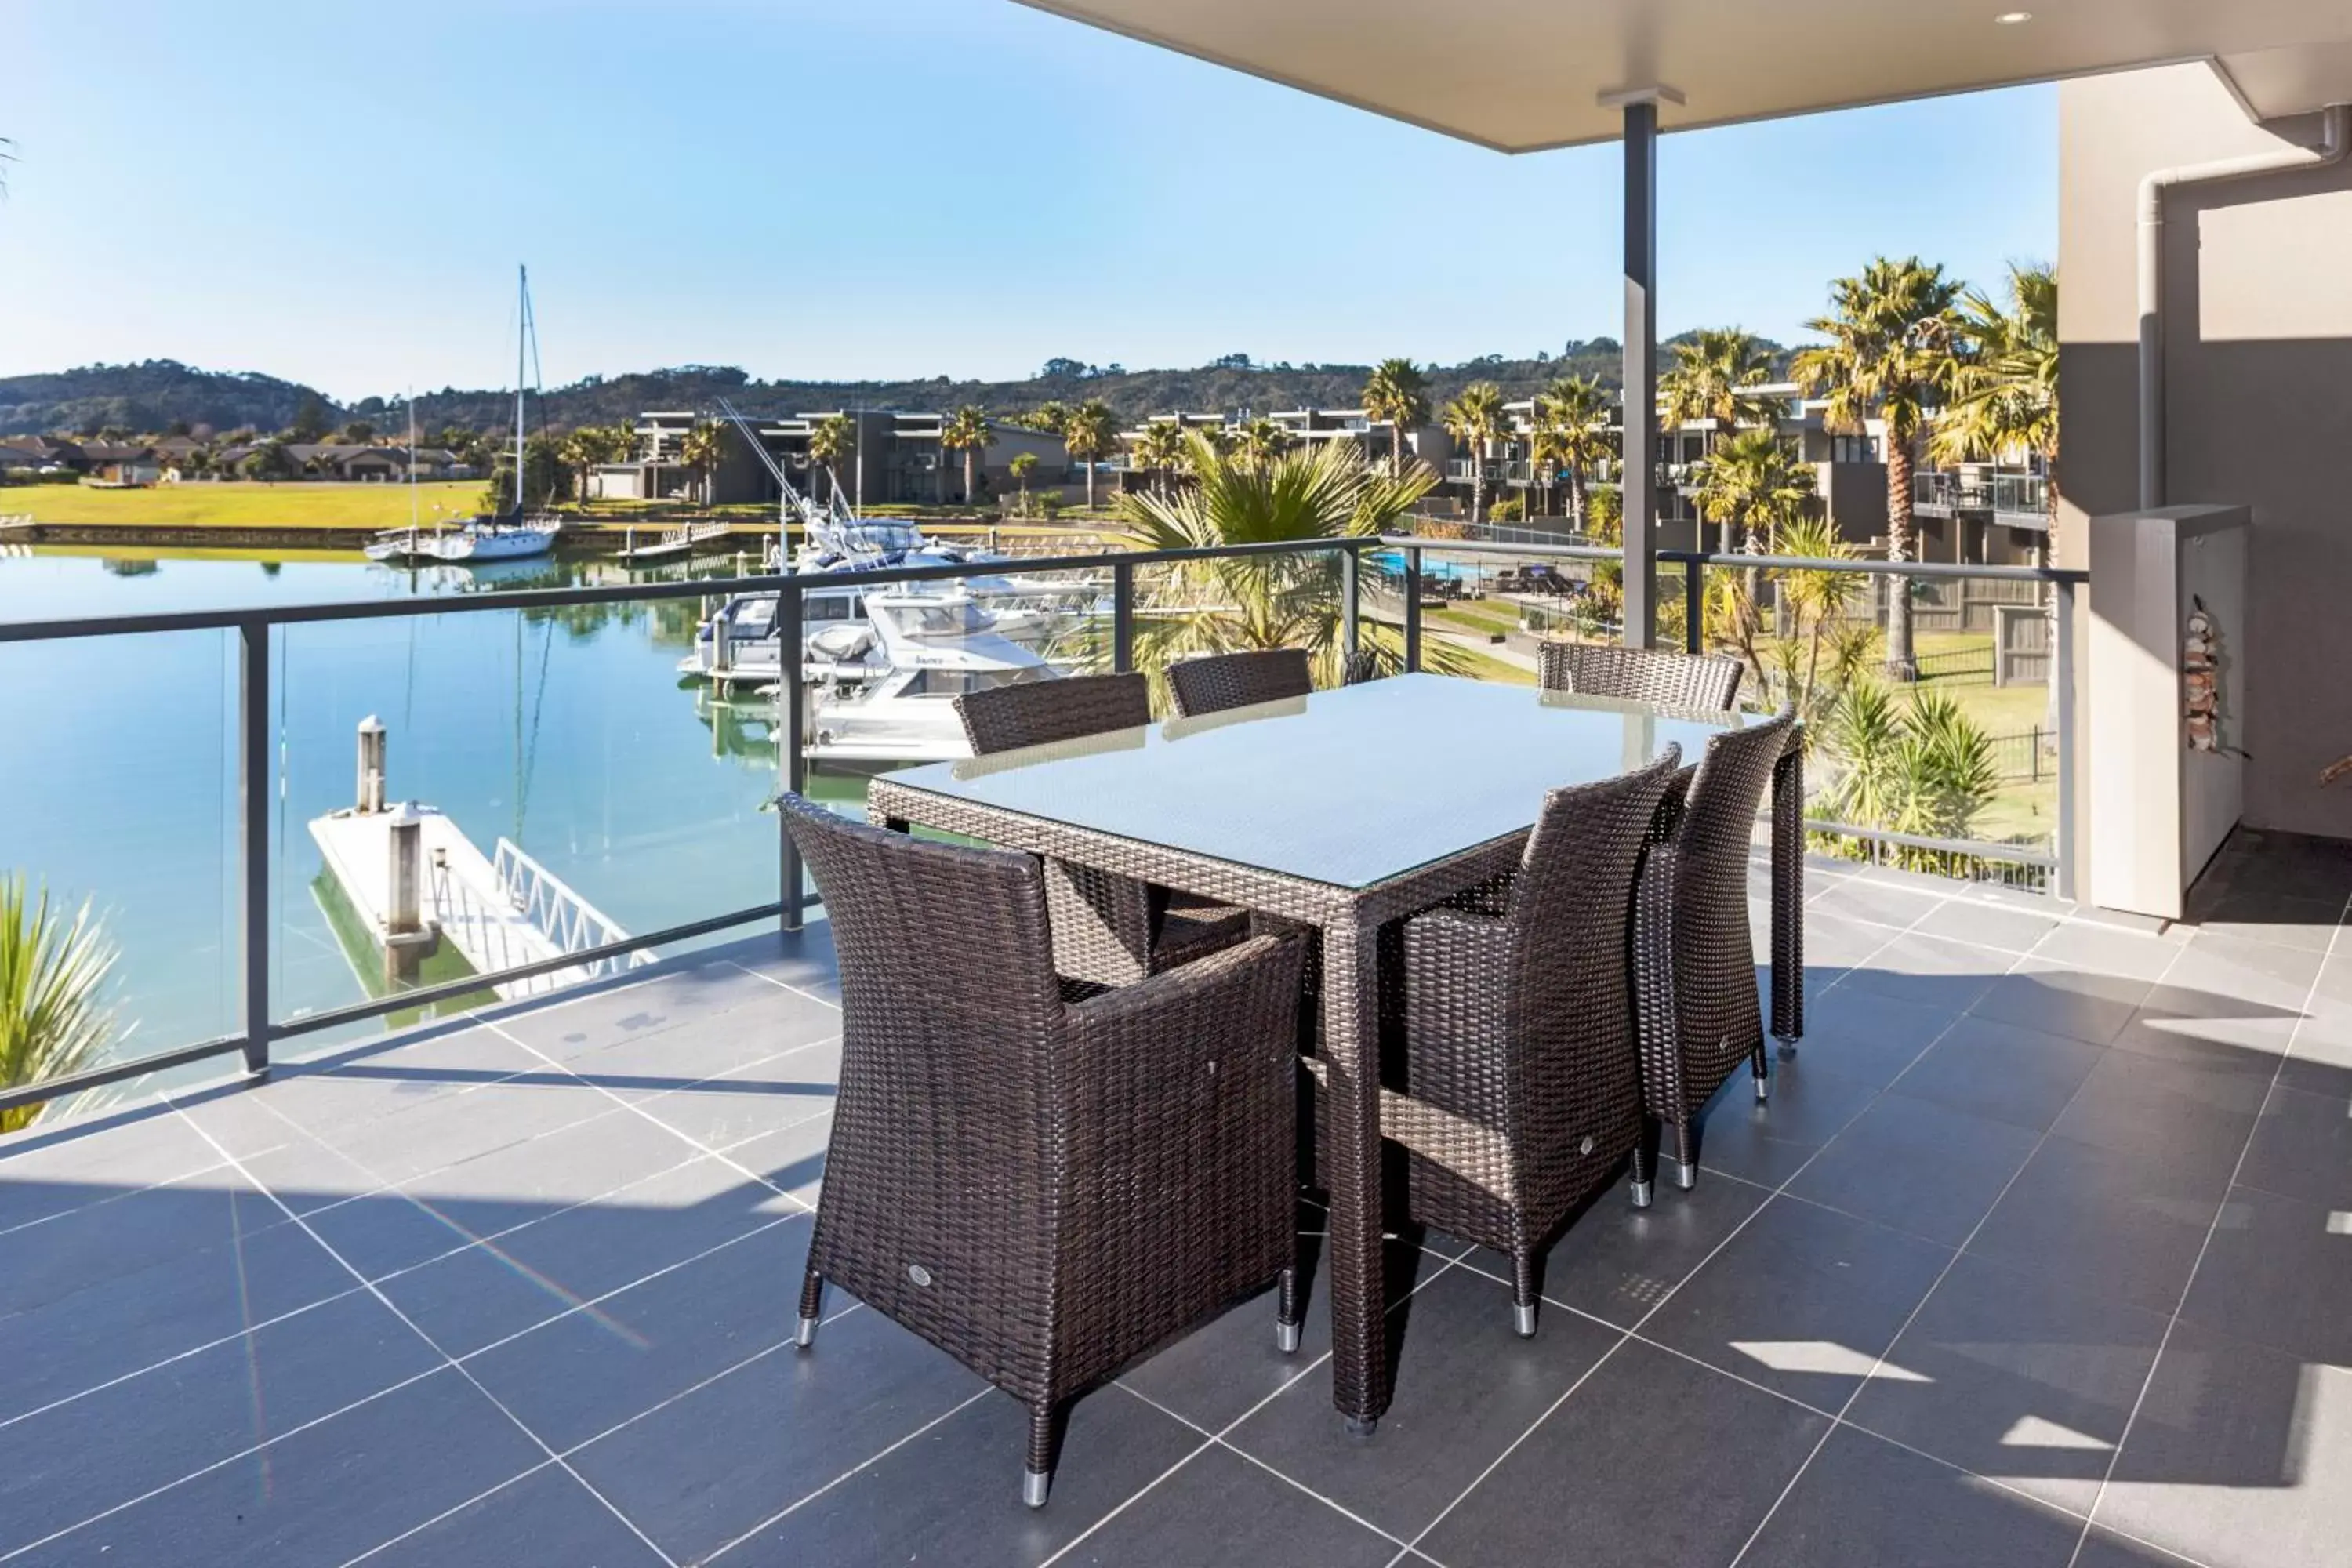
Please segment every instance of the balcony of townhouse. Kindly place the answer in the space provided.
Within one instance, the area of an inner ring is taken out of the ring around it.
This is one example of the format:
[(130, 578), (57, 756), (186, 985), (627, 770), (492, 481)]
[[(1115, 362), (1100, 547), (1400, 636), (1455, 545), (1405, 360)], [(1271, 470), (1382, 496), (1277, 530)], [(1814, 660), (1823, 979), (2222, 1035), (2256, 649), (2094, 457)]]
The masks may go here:
[[(1687, 1485), (1711, 1497), (1709, 1543), (1781, 1540), (1778, 1497), (1888, 1531), (1927, 1507), (1968, 1562), (2065, 1563), (2112, 1468), (2146, 1498), (2249, 1489), (2270, 1517), (2318, 1507), (2300, 1476), (2341, 1465), (2332, 1191), (2352, 1072), (2352, 954), (2333, 952), (2336, 923), (2352, 906), (2352, 851), (2294, 836), (2239, 834), (2211, 863), (2179, 922), (2122, 920), (2050, 892), (2064, 845), (1860, 836), (1824, 817), (1803, 880), (1803, 1037), (1763, 1105), (1735, 1081), (1704, 1110), (1699, 1184), (1642, 1211), (1608, 1191), (1550, 1251), (1538, 1337), (1510, 1331), (1511, 1261), (1444, 1234), (1406, 1227), (1392, 1245), (1394, 1395), (1375, 1437), (1349, 1436), (1333, 1408), (1324, 1280), (1310, 1278), (1305, 1349), (1285, 1354), (1251, 1299), (1139, 1359), (1072, 1409), (1048, 1507), (1022, 1509), (1014, 1489), (1024, 1412), (942, 1352), (836, 1289), (803, 1355), (790, 1310), (824, 1187), (841, 1066), (842, 978), (828, 920), (771, 818), (752, 817), (721, 858), (775, 879), (753, 909), (665, 904), (682, 922), (446, 981), (420, 972), (343, 1006), (286, 1011), (277, 915), (271, 896), (240, 890), (251, 1035), (199, 1044), (34, 1089), (52, 1109), (0, 1143), (0, 1444), (12, 1461), (0, 1555), (133, 1563), (327, 1562), (1040, 1563), (1076, 1542), (1105, 1560), (1249, 1562), (1279, 1539), (1290, 1562), (1524, 1563), (1560, 1529), (1644, 1539)], [(447, 601), (306, 606), (212, 616), (245, 647), (232, 751), (266, 776), (328, 765), (273, 723), (279, 632), (340, 619), (485, 618), (811, 589), (750, 579), (520, 591)], [(1474, 584), (1496, 568), (1622, 558), (1587, 547), (1408, 537), (1304, 546), (1355, 552), (1357, 569), (1328, 576), (1339, 621), (1418, 661), (1459, 631), (1457, 599), (1383, 592), (1391, 573)], [(972, 575), (1041, 574), (1076, 584), (1125, 665), (1169, 563), (1148, 557), (975, 563)], [(276, 786), (236, 791), (248, 832), (230, 863), (270, 883), (289, 853)], [(138, 620), (0, 626), (7, 644), (158, 635)], [(1772, 984), (1771, 860), (1749, 868), (1758, 984)], [(786, 706), (761, 786), (809, 785)], [(2021, 791), (2072, 782), (2036, 740), (2013, 749)], [(1799, 1546), (1777, 1561), (1876, 1565), (1910, 1556)], [(1744, 1440), (1689, 1452), (1692, 1412)], [(401, 639), (329, 643), (397, 665)], [(1664, 564), (1694, 575), (1750, 563), (1683, 554)], [(1559, 600), (1548, 636), (1593, 636)], [(1323, 1246), (1324, 1209), (1306, 1201), (1298, 1224)], [(942, 944), (929, 965), (992, 962)], [(2000, 580), (2080, 583), (2018, 567)]]
[(1925, 517), (1989, 522), (2013, 529), (2045, 531), (2048, 526), (2048, 490), (2046, 478), (2042, 474), (1968, 467), (1956, 470), (1919, 470), (1913, 475), (1914, 513)]

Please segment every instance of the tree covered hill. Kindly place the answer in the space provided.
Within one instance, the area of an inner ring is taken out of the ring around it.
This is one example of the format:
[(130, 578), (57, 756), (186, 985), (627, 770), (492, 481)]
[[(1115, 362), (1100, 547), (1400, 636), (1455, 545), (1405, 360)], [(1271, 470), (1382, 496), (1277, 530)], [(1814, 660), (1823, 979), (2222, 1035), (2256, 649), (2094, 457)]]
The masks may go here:
[[(555, 428), (625, 423), (646, 409), (711, 410), (724, 398), (753, 416), (856, 406), (942, 412), (973, 403), (1002, 418), (1047, 403), (1102, 399), (1124, 423), (1171, 410), (1270, 412), (1302, 407), (1352, 407), (1359, 403), (1369, 364), (1261, 365), (1238, 353), (1195, 369), (1129, 370), (1056, 357), (1032, 378), (1003, 382), (951, 379), (856, 382), (755, 380), (735, 367), (692, 365), (589, 379), (547, 391), (538, 417)], [(148, 434), (179, 426), (282, 431), (301, 418), (371, 421), (387, 434), (405, 416), (399, 400), (371, 396), (343, 406), (308, 386), (257, 374), (208, 372), (163, 359), (135, 364), (94, 365), (59, 373), (0, 378), (0, 435), (59, 432), (94, 435), (109, 427)], [(1606, 338), (1568, 343), (1561, 353), (1514, 359), (1493, 355), (1427, 371), (1433, 407), (1475, 381), (1494, 381), (1511, 399), (1528, 397), (1558, 375), (1591, 374), (1613, 390), (1619, 380), (1619, 344)], [(416, 396), (419, 425), (435, 432), (453, 425), (484, 431), (506, 427), (511, 419), (512, 390), (446, 388)]]

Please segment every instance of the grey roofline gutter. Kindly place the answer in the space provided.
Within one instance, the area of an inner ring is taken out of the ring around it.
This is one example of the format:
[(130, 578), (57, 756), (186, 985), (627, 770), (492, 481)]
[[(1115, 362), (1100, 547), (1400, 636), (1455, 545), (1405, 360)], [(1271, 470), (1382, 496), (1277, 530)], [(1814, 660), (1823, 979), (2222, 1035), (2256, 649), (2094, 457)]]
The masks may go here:
[(2315, 148), (2299, 147), (2149, 172), (2139, 183), (2137, 212), (2138, 378), (2138, 505), (2144, 511), (2166, 505), (2165, 466), (2165, 372), (2162, 249), (2165, 194), (2175, 185), (2225, 182), (2273, 174), (2324, 168), (2342, 161), (2352, 142), (2352, 106), (2339, 103), (2324, 109), (2322, 140)]

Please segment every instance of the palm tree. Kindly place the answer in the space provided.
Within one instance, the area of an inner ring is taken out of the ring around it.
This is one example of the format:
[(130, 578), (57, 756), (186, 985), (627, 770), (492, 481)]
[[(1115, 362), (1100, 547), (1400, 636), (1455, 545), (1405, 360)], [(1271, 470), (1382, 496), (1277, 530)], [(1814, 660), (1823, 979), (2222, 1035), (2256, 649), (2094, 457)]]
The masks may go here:
[(1548, 427), (1557, 461), (1568, 476), (1572, 524), (1580, 533), (1585, 527), (1588, 475), (1615, 447), (1610, 421), (1611, 399), (1596, 377), (1568, 376), (1555, 379), (1536, 400), (1539, 428)]
[[(1416, 461), (1401, 479), (1370, 466), (1352, 443), (1332, 442), (1286, 451), (1263, 465), (1221, 452), (1199, 432), (1178, 432), (1194, 482), (1174, 496), (1125, 493), (1116, 502), (1131, 548), (1153, 550), (1376, 535), (1394, 529), (1438, 480), (1434, 471)], [(1320, 684), (1337, 685), (1344, 644), (1337, 554), (1319, 552), (1187, 562), (1171, 569), (1174, 607), (1139, 617), (1135, 653), (1138, 666), (1159, 679), (1169, 663), (1185, 655), (1290, 647), (1307, 648), (1316, 659)], [(1392, 668), (1402, 661), (1401, 630), (1369, 620), (1359, 628), (1363, 645)], [(1451, 670), (1461, 663), (1448, 645), (1435, 641), (1427, 647), (1430, 668)]]
[[(1179, 418), (1151, 420), (1145, 426), (1134, 446), (1131, 461), (1151, 476), (1154, 492), (1163, 500), (1169, 493), (1169, 477), (1184, 468), (1191, 454), (1192, 433), (1186, 430)], [(1222, 456), (1213, 439), (1202, 434), (1202, 444), (1214, 455)]]
[(1019, 487), (1019, 514), (1025, 517), (1028, 512), (1029, 494), (1028, 480), (1038, 466), (1038, 458), (1034, 452), (1024, 451), (1014, 456), (1008, 466)]
[[(118, 956), (86, 902), (70, 919), (51, 910), (47, 889), (29, 898), (24, 877), (0, 877), (0, 1085), (21, 1087), (55, 1079), (94, 1065), (118, 1037), (113, 1016), (99, 996)], [(0, 1134), (17, 1131), (34, 1122), (44, 1108), (37, 1104), (0, 1111)]]
[[(1771, 353), (1743, 329), (1703, 329), (1674, 345), (1675, 363), (1659, 379), (1664, 418), (1671, 426), (1701, 421), (1713, 425), (1710, 447), (1730, 438), (1741, 425), (1777, 425), (1780, 409), (1777, 401), (1754, 390), (1771, 380)], [(1730, 520), (1719, 520), (1722, 531), (1717, 548), (1727, 552), (1732, 549)]]
[(978, 464), (981, 454), (998, 440), (984, 410), (971, 404), (960, 407), (943, 427), (940, 443), (944, 448), (961, 451), (963, 458), (965, 505), (976, 505), (979, 499)]
[(1442, 422), (1457, 445), (1468, 447), (1472, 486), (1471, 522), (1477, 523), (1484, 516), (1486, 481), (1485, 447), (1497, 436), (1503, 421), (1503, 400), (1499, 387), (1494, 382), (1481, 381), (1470, 384), (1443, 410)]
[(1750, 554), (1767, 553), (1766, 545), (1781, 526), (1801, 517), (1815, 492), (1812, 468), (1796, 458), (1771, 428), (1750, 428), (1716, 446), (1697, 468), (1696, 499), (1710, 516), (1719, 519), (1727, 529), (1737, 527), (1744, 531), (1743, 547)]
[(1117, 420), (1108, 405), (1097, 399), (1090, 399), (1066, 413), (1061, 430), (1066, 450), (1072, 458), (1084, 463), (1087, 505), (1090, 512), (1096, 506), (1096, 463), (1112, 448)]
[(696, 476), (703, 506), (712, 505), (714, 473), (725, 456), (727, 426), (714, 421), (701, 421), (690, 427), (681, 438), (679, 451), (681, 460)]
[[(1955, 368), (1949, 399), (1933, 420), (1929, 450), (1939, 462), (1992, 460), (2021, 453), (2039, 456), (2043, 466), (2045, 524), (2036, 560), (2045, 569), (2054, 563), (2060, 508), (2057, 280), (2055, 269), (2045, 264), (2012, 264), (2007, 286), (2008, 305), (2000, 307), (1980, 291), (1969, 289), (1961, 300), (1959, 334), (1970, 349)], [(2056, 647), (2056, 597), (2047, 595), (2050, 647)], [(2056, 730), (2057, 687), (2052, 682), (2049, 728)]]
[(1370, 418), (1390, 423), (1392, 431), (1388, 469), (1392, 479), (1402, 479), (1407, 429), (1424, 424), (1429, 416), (1429, 398), (1425, 377), (1409, 358), (1389, 358), (1378, 364), (1370, 374), (1361, 395), (1365, 412)]
[[(1773, 429), (1755, 426), (1717, 443), (1696, 468), (1696, 499), (1706, 515), (1717, 519), (1727, 534), (1737, 529), (1744, 532), (1743, 547), (1748, 554), (1767, 553), (1767, 541), (1803, 516), (1815, 490), (1811, 468), (1796, 460)], [(1760, 574), (1752, 568), (1737, 574), (1717, 574), (1730, 631), (1752, 664), (1758, 664), (1756, 644)]]
[(1052, 434), (1062, 434), (1066, 428), (1070, 414), (1068, 406), (1057, 400), (1048, 400), (1032, 411), (1021, 421), (1030, 428)]
[[(1916, 257), (1898, 261), (1874, 258), (1858, 277), (1836, 279), (1832, 285), (1832, 314), (1806, 323), (1830, 342), (1799, 353), (1794, 366), (1797, 381), (1810, 394), (1828, 392), (1825, 423), (1831, 429), (1859, 434), (1874, 415), (1884, 421), (1887, 478), (1887, 558), (1892, 563), (1910, 560), (1914, 543), (1913, 447), (1935, 407), (1948, 393), (1959, 367), (1954, 342), (1961, 325), (1956, 307), (1959, 286)], [(1887, 626), (1888, 668), (1897, 680), (1916, 679), (1908, 579), (1891, 579)]]
[(1263, 467), (1270, 463), (1291, 445), (1292, 438), (1289, 433), (1269, 418), (1260, 416), (1240, 427), (1236, 437), (1236, 450), (1243, 460), (1253, 466)]
[(838, 496), (841, 490), (835, 465), (853, 452), (856, 445), (856, 421), (846, 415), (837, 413), (822, 419), (812, 428), (808, 445), (808, 457), (824, 469), (830, 488), (828, 496)]

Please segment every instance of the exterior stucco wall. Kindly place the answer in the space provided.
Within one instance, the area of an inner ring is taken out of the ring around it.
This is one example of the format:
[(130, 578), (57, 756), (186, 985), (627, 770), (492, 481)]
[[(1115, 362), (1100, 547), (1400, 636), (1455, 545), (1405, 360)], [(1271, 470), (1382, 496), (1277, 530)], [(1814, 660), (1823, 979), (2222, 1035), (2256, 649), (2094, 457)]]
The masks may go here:
[[(2249, 676), (2241, 735), (2249, 753), (2245, 817), (2253, 826), (2352, 838), (2352, 790), (2318, 788), (2317, 770), (2352, 750), (2352, 160), (2335, 167), (2171, 191), (2166, 209), (2167, 501), (2249, 505), (2253, 518), (2246, 624), (2233, 631)], [(2315, 121), (2255, 126), (2209, 68), (2193, 65), (2066, 82), (2061, 91), (2062, 564), (2085, 564), (2085, 517), (2137, 506), (2137, 185), (2144, 173), (2315, 141)], [(2097, 784), (2086, 775), (2080, 810)], [(2088, 776), (2098, 763), (2081, 746)]]

